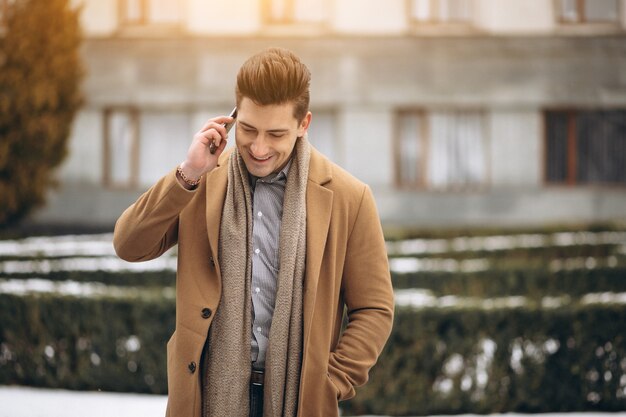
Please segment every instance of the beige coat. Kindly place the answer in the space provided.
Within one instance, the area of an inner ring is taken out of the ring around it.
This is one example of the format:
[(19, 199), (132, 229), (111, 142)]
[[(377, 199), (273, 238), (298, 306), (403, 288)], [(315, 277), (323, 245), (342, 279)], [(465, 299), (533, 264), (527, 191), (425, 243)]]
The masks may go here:
[[(371, 189), (312, 149), (306, 199), (307, 209), (306, 273), (303, 293), (303, 352), (298, 417), (330, 417), (338, 415), (338, 402), (355, 396), (354, 387), (366, 384), (369, 369), (374, 365), (391, 331), (393, 316), (393, 295), (383, 235)], [(125, 260), (135, 262), (156, 258), (178, 242), (178, 255), (176, 305), (176, 328), (167, 345), (168, 400), (167, 415), (174, 417), (201, 417), (200, 361), (208, 330), (220, 301), (221, 281), (218, 254), (218, 235), (227, 182), (227, 151), (221, 158), (221, 166), (210, 172), (199, 188), (193, 191), (185, 190), (177, 181), (174, 169), (161, 179), (122, 214), (115, 226), (114, 244), (117, 254)], [(345, 304), (350, 323), (342, 333), (341, 327)]]

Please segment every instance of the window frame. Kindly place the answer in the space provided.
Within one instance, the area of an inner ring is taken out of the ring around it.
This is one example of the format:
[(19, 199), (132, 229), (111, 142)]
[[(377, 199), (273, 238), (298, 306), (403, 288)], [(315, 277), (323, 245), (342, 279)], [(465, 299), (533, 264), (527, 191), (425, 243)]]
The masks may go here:
[(299, 0), (285, 0), (287, 10), (285, 19), (274, 19), (271, 12), (273, 0), (261, 0), (260, 7), (261, 12), (260, 15), (263, 29), (284, 28), (288, 28), (292, 30), (295, 28), (302, 28), (305, 30), (312, 28), (327, 28), (330, 20), (331, 2), (333, 0), (320, 0), (320, 7), (323, 7), (327, 11), (325, 18), (319, 22), (313, 21), (297, 21), (295, 14), (295, 2)]
[[(103, 112), (103, 157), (102, 161), (103, 172), (102, 176), (103, 186), (108, 189), (123, 190), (135, 189), (139, 186), (140, 142), (140, 112), (138, 108), (134, 107), (106, 107)], [(110, 126), (110, 122), (112, 115), (117, 112), (127, 113), (131, 122), (132, 133), (131, 146), (130, 144), (131, 153), (129, 157), (129, 180), (124, 184), (117, 183), (113, 180), (112, 163), (114, 157), (113, 152)]]
[(181, 30), (184, 25), (184, 15), (183, 10), (185, 6), (185, 0), (176, 0), (180, 3), (181, 9), (180, 17), (177, 21), (171, 22), (154, 22), (149, 20), (150, 10), (150, 0), (137, 0), (140, 4), (140, 12), (141, 16), (137, 19), (129, 19), (126, 12), (128, 0), (118, 0), (118, 14), (119, 28), (123, 30), (125, 29), (138, 28), (154, 28), (174, 30)]
[[(605, 111), (623, 111), (626, 115), (626, 108), (622, 107), (613, 107), (609, 108), (599, 107), (551, 107), (542, 109), (543, 138), (541, 152), (542, 152), (541, 159), (542, 178), (543, 186), (553, 188), (587, 188), (617, 190), (622, 190), (626, 189), (626, 183), (604, 181), (598, 182), (580, 182), (577, 180), (578, 170), (578, 154), (576, 130), (576, 119), (582, 112)], [(548, 178), (548, 142), (549, 138), (548, 125), (548, 113), (565, 113), (567, 117), (567, 153), (566, 157), (567, 165), (566, 181), (553, 181)]]
[[(488, 122), (487, 118), (488, 114), (486, 109), (482, 107), (460, 107), (451, 105), (437, 108), (415, 107), (399, 108), (395, 110), (392, 136), (393, 140), (394, 186), (400, 190), (414, 191), (449, 192), (464, 193), (485, 192), (491, 185), (491, 153)], [(433, 186), (428, 174), (431, 162), (429, 158), (432, 142), (432, 128), (429, 116), (438, 112), (448, 112), (452, 113), (465, 112), (474, 112), (480, 116), (481, 121), (483, 147), (485, 168), (484, 177), (480, 183), (466, 185), (453, 183), (442, 186)], [(402, 180), (401, 157), (401, 133), (400, 129), (402, 116), (416, 115), (421, 118), (421, 151), (417, 158), (418, 162), (417, 170), (418, 180), (413, 183), (406, 183)]]
[[(430, 125), (428, 122), (428, 111), (423, 108), (403, 108), (396, 111), (394, 115), (393, 131), (392, 135), (393, 139), (394, 173), (394, 186), (398, 189), (406, 189), (410, 190), (419, 189), (421, 190), (428, 189), (427, 174), (427, 157), (430, 144)], [(418, 117), (421, 121), (420, 131), (421, 133), (421, 138), (414, 138), (419, 142), (418, 146), (421, 146), (422, 151), (417, 157), (418, 164), (415, 168), (417, 176), (417, 181), (410, 183), (405, 182), (402, 177), (402, 168), (401, 123), (402, 118), (411, 116)]]
[(574, 0), (576, 3), (577, 20), (569, 20), (563, 17), (562, 8), (564, 0), (554, 0), (553, 4), (555, 12), (556, 19), (559, 24), (567, 26), (570, 25), (619, 25), (620, 21), (622, 2), (619, 0), (616, 1), (617, 7), (615, 20), (606, 19), (608, 20), (587, 20), (585, 13), (585, 2), (591, 0)]
[[(433, 26), (444, 27), (473, 27), (474, 25), (475, 8), (474, 1), (470, 0), (467, 0), (470, 10), (468, 19), (454, 19), (444, 20), (440, 16), (435, 17), (433, 12), (427, 20), (420, 20), (415, 17), (414, 10), (414, 0), (406, 0), (406, 11), (410, 26), (415, 27)], [(429, 1), (431, 10), (435, 10), (439, 16), (439, 2), (444, 0), (426, 0)]]

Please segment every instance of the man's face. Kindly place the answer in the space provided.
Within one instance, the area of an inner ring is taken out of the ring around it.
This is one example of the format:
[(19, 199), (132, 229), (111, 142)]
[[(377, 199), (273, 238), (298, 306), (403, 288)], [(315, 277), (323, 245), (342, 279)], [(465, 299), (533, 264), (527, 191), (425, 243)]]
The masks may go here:
[(287, 163), (295, 146), (298, 137), (304, 136), (312, 117), (309, 111), (300, 124), (293, 115), (293, 103), (260, 106), (247, 97), (243, 97), (238, 107), (236, 134), (236, 145), (246, 165), (248, 172), (257, 177), (264, 177), (272, 173), (279, 172)]

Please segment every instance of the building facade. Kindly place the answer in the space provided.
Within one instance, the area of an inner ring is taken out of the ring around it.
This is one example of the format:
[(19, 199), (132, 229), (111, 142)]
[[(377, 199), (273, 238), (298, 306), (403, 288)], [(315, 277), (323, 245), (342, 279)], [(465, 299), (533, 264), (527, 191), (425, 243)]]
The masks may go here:
[(48, 206), (33, 215), (32, 222), (112, 224), (122, 211), (159, 178), (184, 160), (192, 136), (210, 116), (227, 114), (233, 108), (236, 71), (248, 56), (267, 46), (283, 46), (296, 52), (312, 71), (310, 142), (333, 160), (372, 187), (385, 226), (429, 227), (475, 225), (513, 226), (626, 219), (626, 0), (233, 0), (81, 0), (85, 39), (82, 51), (87, 71), (84, 88), (86, 103), (75, 121), (68, 158), (58, 173), (62, 186), (50, 195)]

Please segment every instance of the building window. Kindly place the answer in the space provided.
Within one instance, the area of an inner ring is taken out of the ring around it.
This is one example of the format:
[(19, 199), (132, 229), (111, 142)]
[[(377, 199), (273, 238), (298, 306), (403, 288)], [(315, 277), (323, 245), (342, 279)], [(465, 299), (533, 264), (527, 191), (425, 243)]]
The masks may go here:
[(545, 113), (545, 175), (547, 183), (572, 185), (579, 184), (613, 184), (626, 185), (626, 110), (593, 110), (589, 111), (549, 111)]
[(472, 17), (472, 13), (471, 0), (409, 0), (409, 6), (411, 19), (418, 24), (429, 23), (466, 23), (470, 21)]
[(396, 176), (398, 185), (402, 187), (422, 187), (436, 189), (470, 189), (485, 185), (487, 181), (487, 139), (484, 114), (479, 111), (441, 111), (428, 113), (411, 111), (401, 113), (399, 117), (396, 152)]
[(119, 0), (120, 6), (121, 21), (124, 26), (129, 26), (172, 25), (176, 25), (181, 22), (182, 14), (182, 0)]
[(327, 19), (328, 15), (328, 0), (263, 0), (262, 5), (264, 19), (266, 24), (273, 25), (295, 24), (304, 23), (317, 24), (324, 23)]
[(566, 23), (608, 22), (617, 22), (619, 18), (619, 0), (557, 0), (557, 14), (561, 22)]
[(138, 184), (139, 164), (139, 131), (138, 126), (139, 116), (137, 110), (107, 109), (104, 114), (105, 119), (104, 128), (104, 171), (103, 176), (105, 186), (113, 188), (129, 188), (134, 187)]

